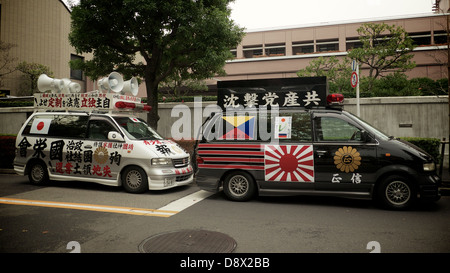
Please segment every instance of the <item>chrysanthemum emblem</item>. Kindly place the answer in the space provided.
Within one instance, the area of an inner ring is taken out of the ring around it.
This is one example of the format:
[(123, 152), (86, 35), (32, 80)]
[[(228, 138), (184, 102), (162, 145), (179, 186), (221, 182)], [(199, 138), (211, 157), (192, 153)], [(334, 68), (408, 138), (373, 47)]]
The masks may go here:
[(96, 162), (100, 164), (104, 164), (108, 159), (108, 150), (105, 148), (103, 147), (99, 147), (95, 150), (94, 154), (94, 158)]
[(338, 149), (335, 153), (334, 159), (334, 163), (339, 170), (346, 173), (353, 172), (358, 169), (358, 168), (361, 164), (361, 158), (360, 154), (356, 149), (351, 147), (352, 146), (345, 146), (343, 147)]

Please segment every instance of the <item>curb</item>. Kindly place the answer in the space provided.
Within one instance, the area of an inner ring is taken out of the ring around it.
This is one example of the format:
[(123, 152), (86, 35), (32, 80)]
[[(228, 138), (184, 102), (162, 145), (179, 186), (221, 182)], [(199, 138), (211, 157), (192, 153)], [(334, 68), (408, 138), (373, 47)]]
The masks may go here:
[(0, 174), (15, 174), (17, 173), (13, 170), (15, 169), (2, 168), (0, 168)]

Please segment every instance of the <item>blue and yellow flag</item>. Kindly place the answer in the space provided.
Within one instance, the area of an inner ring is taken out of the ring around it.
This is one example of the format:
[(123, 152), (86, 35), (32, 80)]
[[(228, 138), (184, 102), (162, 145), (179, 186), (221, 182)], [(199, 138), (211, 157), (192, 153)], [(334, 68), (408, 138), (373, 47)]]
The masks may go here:
[(254, 116), (224, 116), (223, 119), (225, 121), (223, 130), (226, 132), (220, 139), (224, 140), (253, 140), (255, 136), (254, 137), (255, 131), (255, 125), (256, 125)]

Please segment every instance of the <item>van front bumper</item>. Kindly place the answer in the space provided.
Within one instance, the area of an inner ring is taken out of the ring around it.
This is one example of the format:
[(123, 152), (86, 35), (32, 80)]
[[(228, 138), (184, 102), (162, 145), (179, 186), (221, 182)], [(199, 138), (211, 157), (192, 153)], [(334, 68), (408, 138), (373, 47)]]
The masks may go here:
[(434, 174), (429, 174), (431, 175), (425, 175), (421, 176), (421, 180), (419, 186), (419, 191), (420, 199), (426, 201), (437, 201), (440, 199), (441, 195), (439, 191), (439, 188), (441, 184), (441, 179), (438, 175)]
[(192, 172), (188, 174), (179, 175), (175, 176), (149, 176), (148, 179), (149, 186), (149, 190), (163, 190), (172, 188), (180, 186), (188, 185), (194, 181), (193, 174)]

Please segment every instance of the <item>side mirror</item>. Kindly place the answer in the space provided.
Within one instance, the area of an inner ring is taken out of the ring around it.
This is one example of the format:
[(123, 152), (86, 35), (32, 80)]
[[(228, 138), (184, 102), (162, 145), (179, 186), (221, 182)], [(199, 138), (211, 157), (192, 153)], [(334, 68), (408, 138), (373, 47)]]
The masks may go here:
[(366, 132), (368, 131), (362, 130), (360, 133), (360, 138), (362, 142), (369, 142), (371, 141), (371, 137), (370, 137), (369, 133)]
[(124, 139), (122, 135), (115, 131), (110, 131), (108, 134), (108, 140), (117, 141), (124, 141)]

